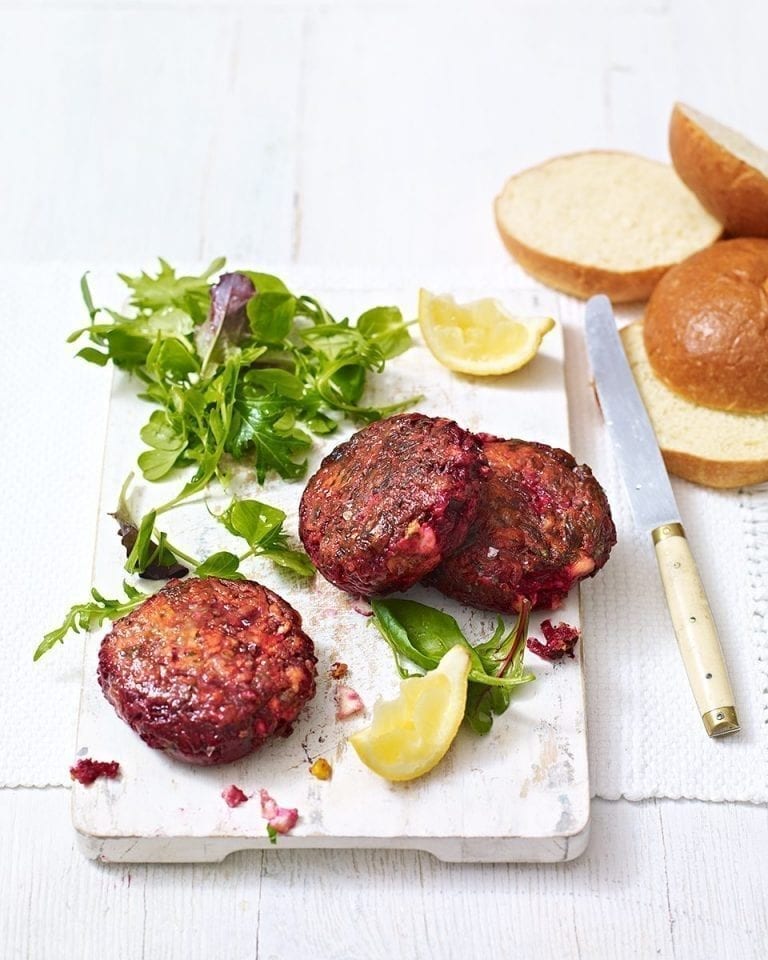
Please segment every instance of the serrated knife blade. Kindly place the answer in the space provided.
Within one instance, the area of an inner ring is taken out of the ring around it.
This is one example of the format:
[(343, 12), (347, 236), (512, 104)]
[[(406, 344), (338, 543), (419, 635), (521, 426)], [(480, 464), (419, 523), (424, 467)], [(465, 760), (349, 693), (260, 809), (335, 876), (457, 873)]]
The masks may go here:
[(639, 393), (620, 339), (610, 300), (599, 294), (587, 301), (585, 323), (586, 342), (597, 395), (637, 527), (651, 536), (674, 629), (693, 694), (708, 735), (715, 736), (736, 732), (739, 728), (733, 695), (712, 613), (682, 526), (675, 498), (653, 428)]

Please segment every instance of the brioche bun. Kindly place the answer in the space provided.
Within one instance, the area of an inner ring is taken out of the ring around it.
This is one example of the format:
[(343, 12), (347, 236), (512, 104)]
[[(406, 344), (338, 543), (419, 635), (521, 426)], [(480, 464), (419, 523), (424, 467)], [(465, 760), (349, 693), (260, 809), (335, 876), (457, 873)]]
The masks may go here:
[(645, 350), (642, 325), (635, 323), (621, 329), (621, 337), (632, 371), (655, 431), (667, 469), (672, 474), (692, 482), (714, 488), (732, 488), (756, 484), (768, 480), (768, 414), (744, 414), (712, 409), (693, 403), (667, 387), (655, 374)]
[(720, 221), (731, 236), (768, 236), (768, 154), (738, 133), (690, 107), (677, 103), (673, 109), (669, 129), (669, 148), (673, 164), (679, 176), (696, 195), (706, 209)]
[(495, 202), (496, 223), (505, 245), (526, 271), (550, 286), (582, 298), (602, 291), (616, 303), (647, 299), (659, 279), (675, 263), (718, 240), (723, 229), (680, 180), (671, 166), (628, 153), (593, 151), (557, 157), (510, 178)]
[(644, 322), (644, 340), (649, 360), (657, 376), (673, 390), (692, 402), (716, 409), (750, 413), (768, 412), (768, 239), (738, 238), (722, 242), (689, 258), (669, 271), (657, 286), (647, 305)]

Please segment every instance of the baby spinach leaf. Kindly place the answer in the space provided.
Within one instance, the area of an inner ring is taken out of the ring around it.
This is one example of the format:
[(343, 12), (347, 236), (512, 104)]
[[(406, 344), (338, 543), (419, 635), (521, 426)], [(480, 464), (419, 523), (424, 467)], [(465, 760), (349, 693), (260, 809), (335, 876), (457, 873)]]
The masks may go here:
[(306, 554), (288, 546), (283, 528), (286, 515), (282, 510), (254, 500), (234, 500), (219, 519), (232, 534), (244, 538), (250, 548), (249, 553), (269, 559), (278, 566), (289, 569), (302, 577), (312, 577), (315, 572), (314, 566)]
[(398, 670), (403, 677), (416, 675), (434, 669), (448, 650), (458, 644), (467, 648), (471, 658), (465, 719), (469, 726), (478, 733), (487, 733), (491, 728), (494, 716), (498, 716), (508, 708), (515, 686), (534, 680), (534, 676), (524, 670), (523, 663), (530, 605), (525, 605), (514, 627), (505, 637), (501, 621), (490, 640), (476, 646), (470, 644), (454, 618), (443, 612), (415, 601), (394, 598), (382, 599), (376, 598), (371, 601), (373, 612), (372, 621), (392, 649)]
[(249, 278), (256, 289), (261, 293), (267, 293), (290, 294), (290, 292), (284, 283), (278, 278), (273, 275), (261, 272), (246, 270), (240, 272)]
[(103, 353), (95, 348), (93, 347), (84, 347), (75, 355), (87, 361), (103, 367), (109, 362), (110, 358), (109, 353)]
[(292, 400), (300, 400), (304, 395), (305, 388), (300, 378), (288, 371), (278, 368), (249, 369), (243, 376), (243, 395), (252, 391), (252, 395), (259, 395), (268, 394)]
[(137, 461), (145, 479), (152, 481), (162, 480), (176, 465), (181, 450), (173, 450), (151, 449), (140, 454)]
[(367, 311), (360, 316), (357, 322), (357, 330), (367, 339), (377, 344), (382, 354), (387, 359), (391, 359), (405, 352), (413, 343), (411, 336), (403, 322), (402, 312), (397, 307), (377, 307)]
[(263, 292), (248, 302), (247, 313), (251, 331), (257, 341), (268, 344), (280, 344), (286, 339), (292, 328), (296, 307), (296, 299), (290, 293), (272, 292)]
[(104, 340), (109, 350), (110, 359), (117, 367), (130, 371), (134, 371), (144, 366), (152, 346), (153, 341), (147, 337), (131, 333), (121, 327), (116, 327), (104, 334)]
[(196, 575), (200, 577), (218, 577), (226, 579), (237, 579), (241, 580), (246, 578), (238, 570), (240, 559), (235, 555), (226, 551), (221, 551), (210, 556), (206, 560), (196, 567)]
[(158, 338), (148, 352), (146, 359), (146, 367), (152, 378), (161, 381), (167, 379), (174, 382), (182, 382), (188, 380), (191, 374), (199, 373), (200, 367), (199, 361), (186, 342), (173, 338)]
[(308, 556), (303, 552), (280, 546), (275, 546), (259, 551), (259, 555), (268, 559), (278, 566), (285, 568), (302, 577), (313, 577), (316, 572), (314, 565)]
[(270, 540), (275, 534), (280, 532), (286, 515), (282, 510), (254, 500), (234, 500), (230, 506), (219, 518), (230, 532), (245, 539), (248, 545), (252, 548)]

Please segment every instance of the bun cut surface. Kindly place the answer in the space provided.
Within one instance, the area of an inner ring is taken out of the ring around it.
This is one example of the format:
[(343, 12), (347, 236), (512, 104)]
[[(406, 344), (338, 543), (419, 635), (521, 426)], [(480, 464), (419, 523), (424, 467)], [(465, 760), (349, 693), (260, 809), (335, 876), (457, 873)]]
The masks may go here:
[(495, 202), (496, 222), (504, 243), (523, 268), (544, 283), (584, 299), (599, 291), (606, 294), (616, 303), (647, 299), (659, 279), (672, 265), (716, 241), (723, 230), (719, 222), (709, 214), (668, 165), (627, 153), (594, 151), (558, 157), (510, 178)]
[(674, 392), (655, 375), (645, 350), (642, 325), (635, 323), (621, 330), (621, 337), (637, 384), (653, 425), (667, 468), (674, 475), (701, 485), (718, 488), (732, 488), (768, 481), (768, 414), (743, 414), (700, 406)]

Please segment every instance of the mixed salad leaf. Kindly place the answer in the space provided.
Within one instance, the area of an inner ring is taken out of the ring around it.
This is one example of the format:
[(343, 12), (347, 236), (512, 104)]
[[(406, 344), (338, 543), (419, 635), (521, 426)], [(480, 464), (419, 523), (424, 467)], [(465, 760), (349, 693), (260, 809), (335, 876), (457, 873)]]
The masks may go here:
[[(183, 276), (161, 258), (157, 274), (118, 275), (128, 289), (128, 306), (122, 311), (95, 305), (86, 274), (80, 286), (90, 322), (69, 335), (68, 341), (90, 340), (76, 355), (102, 367), (111, 362), (141, 382), (140, 398), (154, 407), (139, 434), (145, 446), (137, 460), (144, 479), (152, 483), (172, 477), (185, 467), (193, 470), (173, 499), (136, 520), (129, 512), (125, 483), (114, 518), (127, 556), (125, 571), (143, 578), (160, 580), (187, 575), (244, 578), (239, 566), (248, 558), (257, 555), (303, 578), (316, 573), (307, 555), (291, 547), (284, 530), (285, 512), (256, 500), (235, 500), (218, 519), (230, 533), (245, 540), (249, 549), (239, 555), (225, 550), (199, 560), (171, 543), (157, 524), (159, 516), (218, 481), (226, 487), (234, 463), (249, 466), (260, 484), (273, 472), (290, 482), (304, 476), (313, 437), (333, 433), (344, 418), (364, 424), (409, 408), (419, 397), (375, 408), (362, 402), (369, 373), (381, 373), (386, 363), (413, 343), (399, 308), (379, 306), (362, 313), (354, 323), (348, 318), (337, 319), (312, 296), (295, 294), (275, 275), (247, 270), (224, 273), (225, 259), (217, 258), (198, 276)], [(90, 602), (73, 606), (60, 627), (47, 634), (35, 653), (36, 660), (67, 635), (123, 616), (149, 596), (125, 582), (125, 599), (110, 601), (94, 590)]]
[(62, 643), (66, 635), (70, 632), (78, 633), (99, 627), (107, 620), (114, 621), (124, 616), (148, 598), (150, 594), (142, 592), (125, 580), (123, 586), (125, 599), (108, 599), (101, 595), (94, 587), (91, 591), (91, 601), (82, 604), (74, 605), (67, 614), (61, 626), (47, 633), (36, 649), (33, 658), (36, 661), (57, 644)]
[(349, 318), (336, 319), (313, 297), (293, 294), (277, 276), (245, 270), (223, 274), (213, 281), (226, 262), (220, 257), (198, 277), (180, 276), (162, 259), (158, 275), (120, 276), (130, 291), (126, 312), (95, 306), (86, 275), (80, 283), (91, 323), (71, 333), (70, 343), (87, 336), (91, 343), (76, 354), (84, 360), (104, 366), (110, 362), (142, 381), (141, 398), (155, 406), (140, 434), (147, 449), (138, 458), (145, 479), (158, 482), (184, 466), (196, 468), (177, 501), (201, 490), (213, 479), (226, 481), (229, 458), (252, 465), (261, 483), (271, 470), (291, 481), (304, 475), (312, 436), (333, 433), (344, 416), (358, 422), (369, 422), (408, 408), (418, 398), (376, 408), (361, 403), (368, 373), (382, 371), (386, 361), (404, 352), (413, 342), (399, 309), (387, 305), (365, 311), (354, 324)]
[[(248, 549), (240, 554), (222, 550), (201, 561), (190, 556), (171, 543), (164, 534), (155, 527), (156, 511), (148, 512), (137, 526), (130, 517), (124, 497), (124, 486), (118, 511), (113, 515), (119, 518), (123, 543), (129, 551), (125, 569), (130, 573), (139, 573), (143, 579), (163, 580), (186, 575), (191, 569), (197, 577), (213, 576), (225, 579), (245, 579), (239, 565), (250, 556), (262, 556), (302, 577), (312, 577), (316, 571), (307, 554), (289, 547), (283, 527), (286, 515), (282, 510), (252, 499), (233, 500), (225, 511), (217, 517), (230, 533), (247, 541)], [(127, 614), (151, 595), (141, 591), (124, 581), (125, 598), (121, 599), (106, 599), (94, 588), (91, 601), (73, 606), (60, 627), (46, 634), (34, 654), (35, 661), (58, 643), (62, 642), (68, 633), (97, 628), (106, 620), (114, 621)]]

